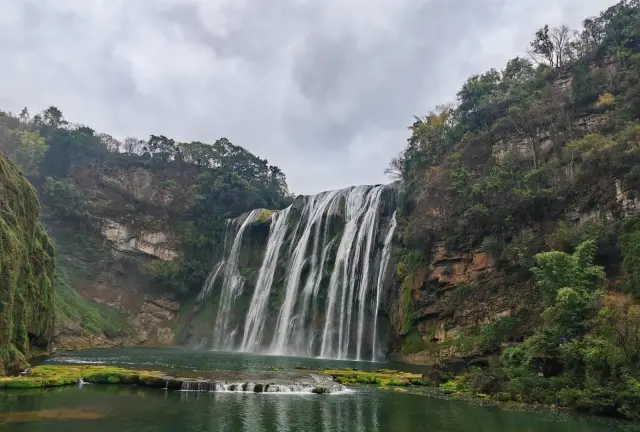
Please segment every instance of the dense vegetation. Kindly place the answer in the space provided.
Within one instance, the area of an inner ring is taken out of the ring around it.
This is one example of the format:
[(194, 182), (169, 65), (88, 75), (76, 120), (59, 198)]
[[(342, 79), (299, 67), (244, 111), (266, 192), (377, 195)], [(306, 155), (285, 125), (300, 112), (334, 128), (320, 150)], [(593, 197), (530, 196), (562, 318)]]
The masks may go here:
[[(221, 252), (226, 219), (258, 207), (281, 208), (288, 197), (288, 190), (284, 174), (276, 167), (222, 138), (211, 145), (199, 142), (181, 143), (163, 136), (151, 135), (147, 141), (128, 137), (121, 142), (106, 134), (99, 134), (87, 126), (70, 124), (59, 109), (53, 106), (31, 118), (26, 108), (18, 115), (0, 112), (0, 149), (16, 162), (39, 191), (47, 212), (47, 216), (72, 223), (75, 229), (84, 229), (88, 235), (98, 224), (94, 217), (97, 204), (95, 193), (77, 184), (77, 179), (107, 172), (114, 167), (139, 167), (154, 173), (162, 173), (165, 179), (157, 187), (179, 196), (183, 206), (173, 206), (169, 210), (172, 229), (179, 236), (180, 258), (172, 262), (156, 261), (147, 269), (154, 281), (168, 290), (183, 294), (199, 289), (210, 268), (212, 257)], [(158, 209), (146, 209), (157, 213)]]
[[(476, 355), (499, 353), (500, 347), (522, 333), (526, 341), (505, 351), (495, 369), (478, 372), (469, 379), (478, 392), (495, 394), (495, 398), (561, 404), (593, 412), (637, 417), (640, 410), (640, 278), (640, 226), (636, 215), (640, 168), (640, 0), (624, 0), (594, 18), (586, 19), (581, 31), (545, 27), (537, 33), (530, 52), (533, 61), (519, 57), (509, 61), (503, 71), (493, 70), (470, 78), (459, 91), (457, 103), (442, 107), (413, 123), (407, 147), (392, 163), (389, 171), (403, 181), (400, 209), (404, 231), (397, 276), (404, 281), (430, 260), (435, 242), (444, 242), (448, 250), (482, 250), (494, 256), (498, 270), (509, 276), (514, 289), (533, 280), (540, 298), (522, 296), (523, 308), (531, 312), (525, 323), (518, 317), (504, 317), (452, 342)], [(415, 326), (409, 283), (404, 283), (401, 297), (403, 350), (416, 353), (427, 344)], [(458, 304), (464, 304), (465, 294), (460, 287)]]
[(39, 203), (34, 189), (11, 162), (0, 153), (0, 375), (22, 368), (30, 355), (48, 350), (53, 336), (53, 275), (55, 255), (55, 247), (38, 221), (39, 211)]

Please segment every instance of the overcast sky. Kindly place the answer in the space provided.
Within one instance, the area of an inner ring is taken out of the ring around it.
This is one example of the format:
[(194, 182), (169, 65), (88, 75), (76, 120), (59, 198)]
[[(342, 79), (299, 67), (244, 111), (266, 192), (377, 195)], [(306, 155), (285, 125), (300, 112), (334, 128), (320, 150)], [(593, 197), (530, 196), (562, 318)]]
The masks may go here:
[(56, 104), (70, 121), (85, 124), (121, 139), (129, 135), (147, 139), (150, 134), (163, 134), (178, 140), (211, 142), (223, 136), (284, 169), (292, 192), (311, 193), (358, 184), (389, 182), (383, 172), (391, 158), (403, 148), (414, 115), (424, 115), (437, 105), (455, 100), (455, 93), (470, 74), (480, 73), (492, 67), (501, 68), (508, 59), (524, 52), (537, 29), (545, 24), (578, 27), (583, 19), (608, 7), (616, 1), (610, 0), (0, 0), (0, 109), (18, 112), (26, 105), (33, 112)]

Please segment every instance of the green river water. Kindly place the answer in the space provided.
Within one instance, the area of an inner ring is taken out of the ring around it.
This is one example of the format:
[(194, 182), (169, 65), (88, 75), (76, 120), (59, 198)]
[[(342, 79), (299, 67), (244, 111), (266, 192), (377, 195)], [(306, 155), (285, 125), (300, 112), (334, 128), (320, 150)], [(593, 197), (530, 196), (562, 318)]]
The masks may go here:
[[(640, 430), (632, 424), (545, 410), (513, 411), (461, 401), (366, 388), (354, 388), (349, 391), (330, 395), (246, 393), (196, 393), (126, 386), (85, 384), (81, 386), (40, 390), (9, 390), (0, 392), (0, 431), (43, 431), (54, 432), (99, 431), (258, 431), (272, 432), (317, 431), (407, 432), (411, 431), (456, 432), (466, 431), (489, 432), (563, 432), (576, 431), (595, 432)], [(194, 351), (175, 349), (109, 349), (57, 354), (45, 360), (46, 364), (101, 364), (195, 374), (216, 371), (230, 371), (249, 374), (257, 371), (294, 370), (295, 366), (340, 368), (347, 367), (370, 370), (387, 367), (417, 371), (416, 367), (375, 363), (338, 362), (325, 360)]]

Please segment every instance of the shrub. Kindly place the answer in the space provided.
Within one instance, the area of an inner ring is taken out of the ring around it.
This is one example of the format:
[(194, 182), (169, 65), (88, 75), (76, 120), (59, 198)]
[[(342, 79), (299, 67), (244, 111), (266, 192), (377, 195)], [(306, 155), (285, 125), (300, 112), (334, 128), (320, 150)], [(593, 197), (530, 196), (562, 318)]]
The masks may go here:
[(470, 388), (476, 393), (489, 394), (494, 394), (502, 391), (504, 387), (504, 383), (506, 382), (506, 376), (500, 369), (475, 369), (466, 377), (465, 381)]

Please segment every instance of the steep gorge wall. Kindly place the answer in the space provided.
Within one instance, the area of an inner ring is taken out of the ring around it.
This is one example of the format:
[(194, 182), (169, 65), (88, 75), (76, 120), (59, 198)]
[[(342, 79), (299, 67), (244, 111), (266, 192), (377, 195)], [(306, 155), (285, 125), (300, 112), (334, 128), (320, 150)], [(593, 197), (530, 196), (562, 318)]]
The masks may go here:
[[(80, 212), (68, 217), (66, 209), (59, 207), (71, 201), (67, 198), (45, 197), (43, 221), (58, 245), (59, 259), (66, 274), (67, 295), (78, 307), (64, 309), (56, 321), (55, 347), (60, 348), (81, 348), (107, 346), (164, 346), (173, 344), (180, 306), (174, 293), (164, 293), (156, 287), (149, 274), (148, 266), (157, 261), (171, 262), (179, 256), (180, 245), (175, 231), (185, 209), (190, 205), (195, 174), (187, 168), (181, 171), (167, 165), (150, 167), (139, 157), (115, 157), (115, 163), (98, 167), (73, 167), (68, 176), (87, 203)], [(116, 325), (109, 325), (108, 321), (114, 321)], [(98, 317), (91, 309), (98, 311)]]
[[(465, 359), (498, 354), (500, 350), (529, 336), (541, 321), (542, 299), (529, 271), (536, 253), (549, 250), (571, 250), (581, 241), (591, 238), (598, 242), (598, 263), (604, 266), (610, 278), (608, 286), (615, 290), (623, 284), (619, 239), (622, 221), (640, 213), (640, 185), (634, 173), (638, 166), (638, 123), (622, 123), (613, 106), (603, 106), (597, 100), (577, 109), (571, 105), (575, 90), (572, 74), (564, 73), (554, 78), (545, 90), (553, 101), (553, 109), (539, 123), (535, 137), (527, 136), (499, 123), (485, 133), (469, 134), (434, 165), (425, 170), (418, 190), (412, 192), (412, 210), (401, 217), (395, 252), (396, 278), (387, 312), (392, 317), (394, 336), (392, 360), (429, 365), (450, 358)], [(628, 91), (621, 85), (621, 73), (610, 60), (591, 70), (606, 71), (612, 99)], [(519, 172), (528, 183), (509, 185), (508, 179)], [(532, 141), (539, 144), (536, 156), (532, 151)]]
[(55, 247), (38, 220), (40, 208), (35, 190), (11, 162), (0, 152), (0, 375), (20, 370), (31, 356), (49, 351), (53, 337), (54, 329), (53, 279), (54, 275)]

